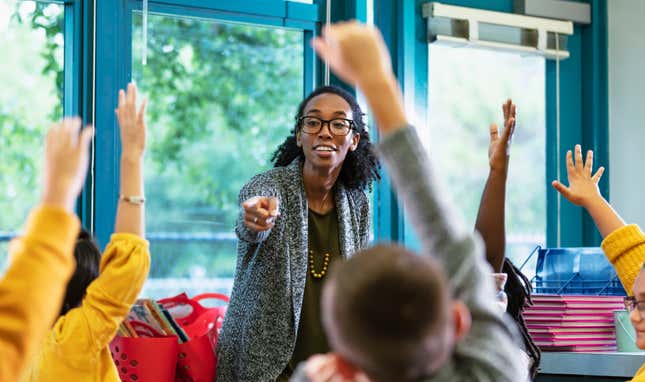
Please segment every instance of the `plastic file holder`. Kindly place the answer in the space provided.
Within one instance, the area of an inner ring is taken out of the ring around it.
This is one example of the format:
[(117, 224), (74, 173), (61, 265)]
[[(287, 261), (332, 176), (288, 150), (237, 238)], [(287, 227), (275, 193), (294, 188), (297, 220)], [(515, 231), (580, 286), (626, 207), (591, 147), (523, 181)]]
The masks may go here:
[(554, 294), (613, 295), (625, 295), (624, 289), (617, 276), (613, 266), (607, 259), (600, 247), (578, 247), (576, 248), (538, 248), (537, 253), (538, 257), (535, 276), (532, 280), (535, 293)]

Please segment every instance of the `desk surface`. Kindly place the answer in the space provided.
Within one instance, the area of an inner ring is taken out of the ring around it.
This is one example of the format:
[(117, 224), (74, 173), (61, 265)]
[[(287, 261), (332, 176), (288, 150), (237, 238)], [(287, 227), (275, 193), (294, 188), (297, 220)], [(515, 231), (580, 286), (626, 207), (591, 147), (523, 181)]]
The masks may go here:
[(540, 367), (540, 374), (580, 375), (595, 376), (618, 377), (625, 377), (629, 378), (633, 377), (636, 372), (645, 362), (645, 352), (641, 353), (622, 353), (610, 352), (584, 353), (562, 352), (543, 352)]

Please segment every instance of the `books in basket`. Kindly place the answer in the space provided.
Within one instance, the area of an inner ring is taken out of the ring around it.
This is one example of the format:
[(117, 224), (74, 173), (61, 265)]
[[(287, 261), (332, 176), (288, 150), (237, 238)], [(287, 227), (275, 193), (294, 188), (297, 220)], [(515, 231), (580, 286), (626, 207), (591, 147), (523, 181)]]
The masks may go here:
[(536, 344), (544, 351), (574, 351), (578, 352), (597, 351), (613, 351), (616, 347), (616, 342), (614, 322), (614, 310), (624, 310), (623, 298), (619, 296), (560, 295), (534, 295), (532, 299), (533, 305), (525, 310), (523, 314), (528, 330)]
[[(188, 337), (182, 328), (172, 317), (167, 310), (155, 301), (151, 299), (138, 299), (132, 307), (127, 317), (121, 324), (118, 330), (118, 334), (125, 337), (153, 337), (158, 335), (169, 336), (176, 336), (180, 344), (188, 341)], [(136, 323), (142, 323), (147, 326), (141, 329), (141, 325), (136, 325)]]

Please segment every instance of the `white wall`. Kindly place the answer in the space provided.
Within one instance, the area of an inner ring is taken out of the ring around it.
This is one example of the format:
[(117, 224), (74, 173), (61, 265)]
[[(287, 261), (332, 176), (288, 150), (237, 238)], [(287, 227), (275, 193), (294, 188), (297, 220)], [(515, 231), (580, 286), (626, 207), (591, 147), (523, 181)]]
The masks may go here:
[(611, 202), (628, 223), (639, 223), (645, 230), (645, 0), (608, 0), (608, 33), (609, 105), (610, 195)]

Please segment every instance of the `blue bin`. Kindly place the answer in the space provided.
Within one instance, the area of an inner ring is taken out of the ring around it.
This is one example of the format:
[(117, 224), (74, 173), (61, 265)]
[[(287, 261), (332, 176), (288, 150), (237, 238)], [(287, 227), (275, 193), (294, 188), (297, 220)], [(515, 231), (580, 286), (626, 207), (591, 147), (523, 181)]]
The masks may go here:
[(534, 293), (563, 294), (602, 295), (625, 296), (625, 291), (617, 276), (614, 268), (605, 256), (601, 248), (595, 247), (579, 247), (577, 248), (539, 248), (538, 257), (535, 276), (533, 280)]

